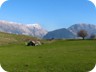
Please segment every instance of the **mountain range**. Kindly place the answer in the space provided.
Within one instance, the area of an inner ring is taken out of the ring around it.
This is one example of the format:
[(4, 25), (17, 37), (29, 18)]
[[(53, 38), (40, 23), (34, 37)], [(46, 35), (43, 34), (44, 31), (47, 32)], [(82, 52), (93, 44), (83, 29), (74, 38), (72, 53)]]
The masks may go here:
[(42, 38), (47, 39), (53, 39), (51, 38), (60, 39), (72, 39), (77, 37), (77, 32), (81, 30), (86, 30), (88, 32), (88, 36), (93, 35), (91, 34), (95, 34), (96, 36), (96, 25), (92, 24), (88, 24), (84, 23), (76, 24), (73, 25), (68, 28), (64, 28), (58, 29), (52, 31), (48, 31), (41, 27), (40, 24), (24, 24), (12, 22), (6, 21), (1, 20), (0, 23), (0, 32), (3, 32), (15, 34), (30, 35), (30, 36)]
[(1, 19), (0, 24), (0, 32), (3, 32), (15, 34), (29, 35), (30, 35), (30, 36), (42, 38), (45, 34), (46, 36), (47, 30), (43, 29), (39, 24), (24, 24), (12, 22), (6, 21), (2, 21)]
[(96, 25), (90, 24), (80, 23), (82, 24), (75, 24), (69, 27), (68, 30), (70, 30), (73, 34), (77, 36), (77, 32), (81, 30), (83, 30), (87, 31), (88, 35), (89, 36), (94, 34), (95, 36), (96, 32)]
[(77, 34), (80, 30), (84, 30), (87, 31), (88, 35), (87, 38), (88, 38), (92, 35), (96, 35), (96, 25), (90, 24), (80, 23), (82, 24), (75, 24), (66, 29), (65, 28), (63, 29), (59, 29), (52, 31), (48, 32), (44, 37), (45, 39), (49, 39), (53, 38), (58, 39), (71, 39), (78, 38), (77, 35)]

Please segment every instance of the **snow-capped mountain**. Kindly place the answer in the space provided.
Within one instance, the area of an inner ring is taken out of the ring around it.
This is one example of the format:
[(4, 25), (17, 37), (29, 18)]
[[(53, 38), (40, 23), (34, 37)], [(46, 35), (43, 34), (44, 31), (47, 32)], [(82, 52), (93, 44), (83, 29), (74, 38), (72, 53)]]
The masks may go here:
[(90, 24), (80, 23), (82, 24), (75, 24), (68, 28), (68, 30), (69, 30), (75, 34), (76, 36), (77, 34), (77, 32), (81, 30), (86, 30), (87, 31), (89, 36), (93, 34), (96, 34), (96, 25)]
[(16, 34), (30, 35), (36, 37), (38, 37), (42, 38), (47, 32), (46, 30), (42, 28), (39, 24), (24, 24), (12, 22), (4, 21), (1, 20), (0, 23), (0, 31), (3, 32), (11, 33)]
[(42, 28), (39, 24), (28, 24), (26, 25), (29, 30), (32, 31), (33, 35), (33, 36), (38, 37), (42, 37), (47, 34), (47, 31)]
[(66, 29), (65, 28), (59, 29), (52, 31), (48, 32), (44, 37), (44, 39), (53, 39), (51, 38), (58, 39), (70, 39), (77, 38), (77, 32), (79, 32), (81, 30), (86, 30), (88, 33), (88, 37), (90, 37), (90, 36), (95, 34), (96, 36), (96, 25), (89, 24), (85, 24), (83, 23), (81, 24), (75, 24)]
[(75, 37), (75, 35), (71, 32), (68, 30), (64, 28), (60, 29), (58, 29), (47, 33), (44, 37), (44, 39), (74, 39)]

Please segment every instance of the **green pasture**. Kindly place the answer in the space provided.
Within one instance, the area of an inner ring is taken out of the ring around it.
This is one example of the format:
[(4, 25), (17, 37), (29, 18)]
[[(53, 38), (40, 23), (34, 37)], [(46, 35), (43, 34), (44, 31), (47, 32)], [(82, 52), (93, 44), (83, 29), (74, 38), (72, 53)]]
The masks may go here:
[(18, 43), (21, 38), (20, 39), (16, 38), (18, 39), (12, 37), (12, 38), (17, 40), (17, 42), (16, 43), (12, 43), (8, 42), (10, 44), (4, 44), (0, 46), (0, 62), (2, 66), (6, 71), (11, 72), (87, 72), (89, 71), (95, 66), (96, 62), (96, 40), (59, 40), (49, 41), (49, 42), (44, 44), (40, 46), (36, 46), (32, 47), (32, 46), (29, 47), (25, 45), (25, 42)]

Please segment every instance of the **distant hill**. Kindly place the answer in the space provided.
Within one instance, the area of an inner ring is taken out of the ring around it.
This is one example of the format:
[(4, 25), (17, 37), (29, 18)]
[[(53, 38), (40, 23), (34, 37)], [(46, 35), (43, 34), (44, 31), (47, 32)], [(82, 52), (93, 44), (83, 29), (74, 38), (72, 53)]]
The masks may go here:
[(39, 37), (41, 38), (48, 32), (46, 30), (42, 28), (39, 24), (23, 24), (12, 22), (4, 21), (0, 21), (0, 32), (4, 32), (8, 33), (17, 34), (30, 35), (35, 37)]
[(76, 35), (77, 35), (77, 32), (81, 30), (86, 30), (87, 31), (89, 36), (93, 34), (96, 34), (96, 25), (89, 24), (85, 24), (83, 23), (81, 24), (75, 24), (69, 27), (68, 30), (69, 30)]
[(68, 30), (64, 28), (60, 29), (59, 29), (52, 31), (49, 32), (42, 38), (47, 39), (53, 39), (51, 38), (58, 39), (71, 39), (75, 38), (75, 35), (73, 33)]

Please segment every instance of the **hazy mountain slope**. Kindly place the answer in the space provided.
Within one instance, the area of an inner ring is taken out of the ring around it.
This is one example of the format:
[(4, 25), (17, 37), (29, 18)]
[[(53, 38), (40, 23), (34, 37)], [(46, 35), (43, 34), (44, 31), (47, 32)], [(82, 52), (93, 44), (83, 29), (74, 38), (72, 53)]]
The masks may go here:
[(23, 24), (12, 22), (4, 21), (0, 21), (0, 31), (3, 32), (11, 33), (16, 34), (30, 35), (32, 36), (39, 37), (43, 38), (42, 37), (48, 32), (46, 30), (42, 28), (39, 24)]
[(28, 24), (26, 25), (28, 29), (28, 30), (32, 31), (33, 36), (36, 37), (43, 37), (46, 33), (47, 35), (47, 31), (42, 28), (39, 24)]
[(69, 30), (75, 34), (76, 36), (77, 34), (77, 32), (81, 30), (86, 30), (88, 32), (89, 36), (93, 34), (96, 34), (96, 25), (88, 24), (75, 24), (71, 26), (67, 29)]
[(44, 37), (44, 39), (53, 39), (51, 38), (58, 39), (70, 39), (75, 38), (75, 35), (71, 32), (68, 30), (64, 28), (56, 30), (55, 30), (47, 33)]

